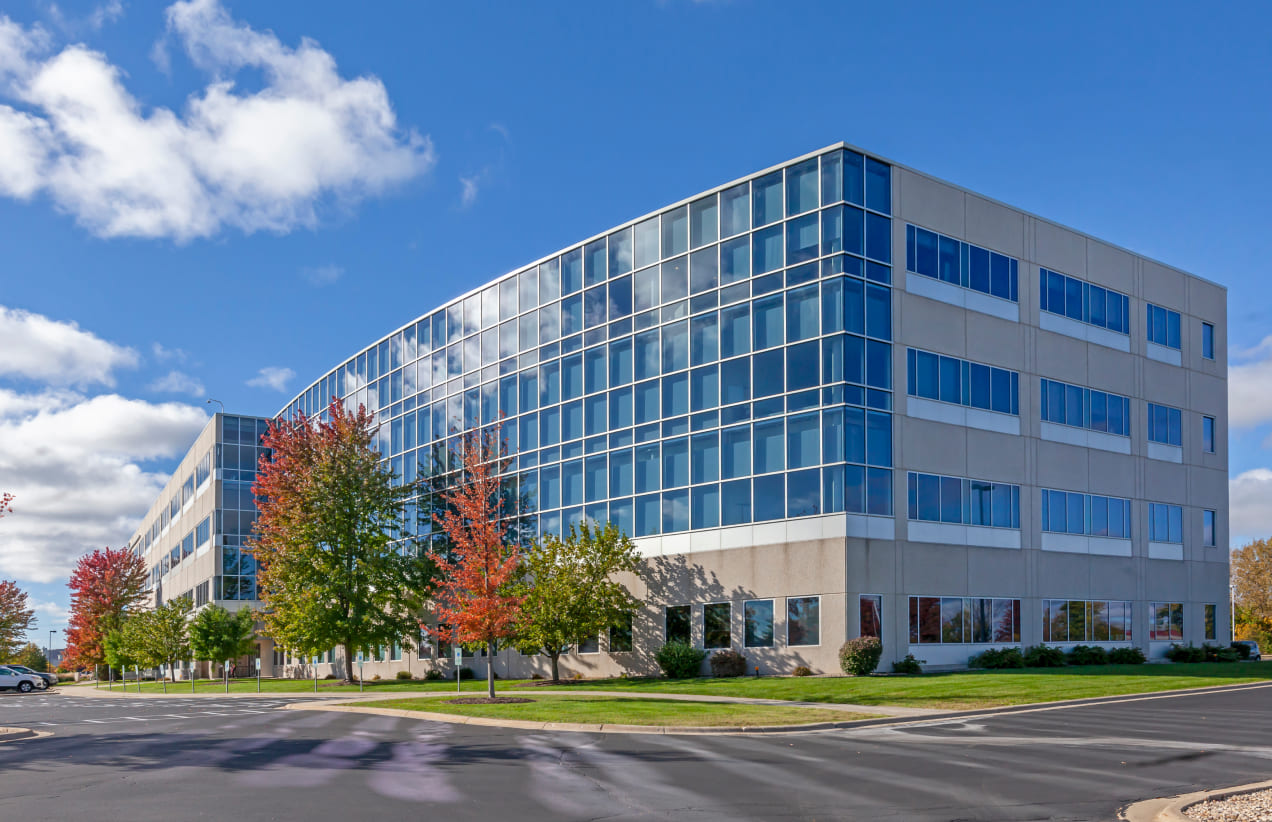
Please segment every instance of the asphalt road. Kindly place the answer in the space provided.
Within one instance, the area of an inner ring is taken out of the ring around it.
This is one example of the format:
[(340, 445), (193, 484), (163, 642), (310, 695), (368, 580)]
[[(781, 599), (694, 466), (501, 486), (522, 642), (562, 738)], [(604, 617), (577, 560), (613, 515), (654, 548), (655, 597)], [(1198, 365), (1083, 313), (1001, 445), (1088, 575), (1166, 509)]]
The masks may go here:
[(1272, 778), (1272, 685), (1219, 692), (798, 735), (672, 736), (531, 732), (352, 714), (277, 710), (288, 698), (91, 699), (64, 693), (0, 696), (0, 724), (50, 731), (50, 737), (0, 744), (0, 819), (243, 820), (500, 820), (688, 819), (693, 820), (1109, 820), (1133, 800)]

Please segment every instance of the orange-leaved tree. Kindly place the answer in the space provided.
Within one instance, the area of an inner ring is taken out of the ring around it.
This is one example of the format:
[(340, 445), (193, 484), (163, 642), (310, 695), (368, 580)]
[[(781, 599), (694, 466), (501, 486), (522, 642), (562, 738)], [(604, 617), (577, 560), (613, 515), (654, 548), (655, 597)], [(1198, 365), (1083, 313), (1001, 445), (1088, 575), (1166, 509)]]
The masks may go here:
[(353, 680), (356, 653), (401, 642), (409, 649), (418, 629), (418, 614), (436, 573), (432, 558), (416, 550), (409, 501), (418, 491), (416, 483), (401, 484), (373, 446), (377, 428), (365, 406), (350, 412), (338, 398), (331, 403), (322, 421), (300, 416), (271, 423), (263, 444), (273, 450), (269, 459), (262, 458), (254, 487), (259, 513), (249, 547), (258, 561), (258, 587), (265, 606), (260, 616), (276, 645), (310, 657), (342, 645), (347, 678)]
[(5, 492), (0, 494), (0, 518), (4, 517), (7, 514), (12, 513), (11, 503), (14, 497), (11, 493)]
[(488, 657), (487, 673), (488, 697), (494, 698), (493, 660), (498, 641), (515, 636), (522, 598), (512, 591), (519, 560), (519, 548), (504, 517), (513, 515), (500, 475), (509, 463), (501, 437), (499, 423), (482, 430), (474, 430), (458, 438), (457, 473), (433, 481), (443, 483), (438, 489), (443, 509), (434, 517), (449, 539), (448, 553), (437, 558), (442, 577), (435, 603), (440, 623), (446, 624), (448, 637), (452, 643), (472, 647), (484, 644)]
[(127, 548), (113, 549), (107, 547), (84, 555), (77, 563), (68, 584), (71, 591), (71, 613), (66, 634), (66, 648), (64, 659), (70, 669), (94, 667), (104, 661), (103, 641), (109, 632), (121, 627), (128, 612), (141, 606), (145, 598), (146, 569), (143, 559)]

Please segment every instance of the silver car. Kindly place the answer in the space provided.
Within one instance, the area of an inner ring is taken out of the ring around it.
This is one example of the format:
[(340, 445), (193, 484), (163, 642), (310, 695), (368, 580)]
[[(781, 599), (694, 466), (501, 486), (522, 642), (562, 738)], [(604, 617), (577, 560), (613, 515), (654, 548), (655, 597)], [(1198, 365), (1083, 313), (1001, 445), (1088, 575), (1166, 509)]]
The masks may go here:
[(11, 663), (6, 666), (20, 673), (30, 674), (39, 678), (45, 684), (41, 687), (50, 687), (56, 685), (58, 681), (56, 674), (36, 671), (26, 666), (14, 664)]
[(13, 689), (23, 693), (27, 693), (45, 687), (44, 680), (37, 676), (19, 672), (7, 666), (0, 666), (0, 689)]

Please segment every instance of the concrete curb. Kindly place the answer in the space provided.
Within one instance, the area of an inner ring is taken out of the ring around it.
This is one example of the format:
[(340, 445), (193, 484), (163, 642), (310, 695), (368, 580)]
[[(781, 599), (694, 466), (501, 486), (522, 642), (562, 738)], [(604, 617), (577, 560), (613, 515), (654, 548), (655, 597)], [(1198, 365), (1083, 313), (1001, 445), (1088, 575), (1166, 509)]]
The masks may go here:
[(1196, 822), (1184, 812), (1189, 807), (1204, 801), (1221, 799), (1265, 789), (1272, 788), (1272, 780), (1221, 789), (1194, 792), (1173, 797), (1146, 800), (1132, 804), (1119, 814), (1119, 819), (1129, 822)]
[(53, 733), (46, 731), (36, 731), (27, 728), (13, 727), (0, 727), (0, 744), (8, 742), (51, 736)]
[(465, 716), (453, 714), (335, 704), (293, 704), (282, 706), (283, 710), (327, 711), (387, 716), (419, 720), (523, 730), (605, 733), (669, 735), (737, 735), (814, 732), (854, 727), (866, 723), (877, 722), (879, 718), (837, 722), (810, 723), (793, 725), (724, 727), (718, 726), (668, 726), (547, 722), (536, 722)]

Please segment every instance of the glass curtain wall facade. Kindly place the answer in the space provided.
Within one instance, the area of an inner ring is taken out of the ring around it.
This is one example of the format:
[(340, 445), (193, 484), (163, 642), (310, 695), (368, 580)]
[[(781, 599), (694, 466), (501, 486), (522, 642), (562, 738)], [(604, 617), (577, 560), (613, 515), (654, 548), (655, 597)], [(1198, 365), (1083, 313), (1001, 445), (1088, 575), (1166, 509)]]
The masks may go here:
[(840, 512), (892, 516), (892, 314), (891, 167), (854, 151), (836, 149), (633, 223), (520, 271), (424, 317), (330, 372), (282, 412), (321, 415), (334, 395), (378, 413), (381, 446), (396, 474), (409, 482), (438, 448), (453, 452), (459, 433), (501, 420), (519, 498), (532, 502), (529, 519), (540, 533), (559, 533), (584, 519), (612, 521), (634, 538)]

